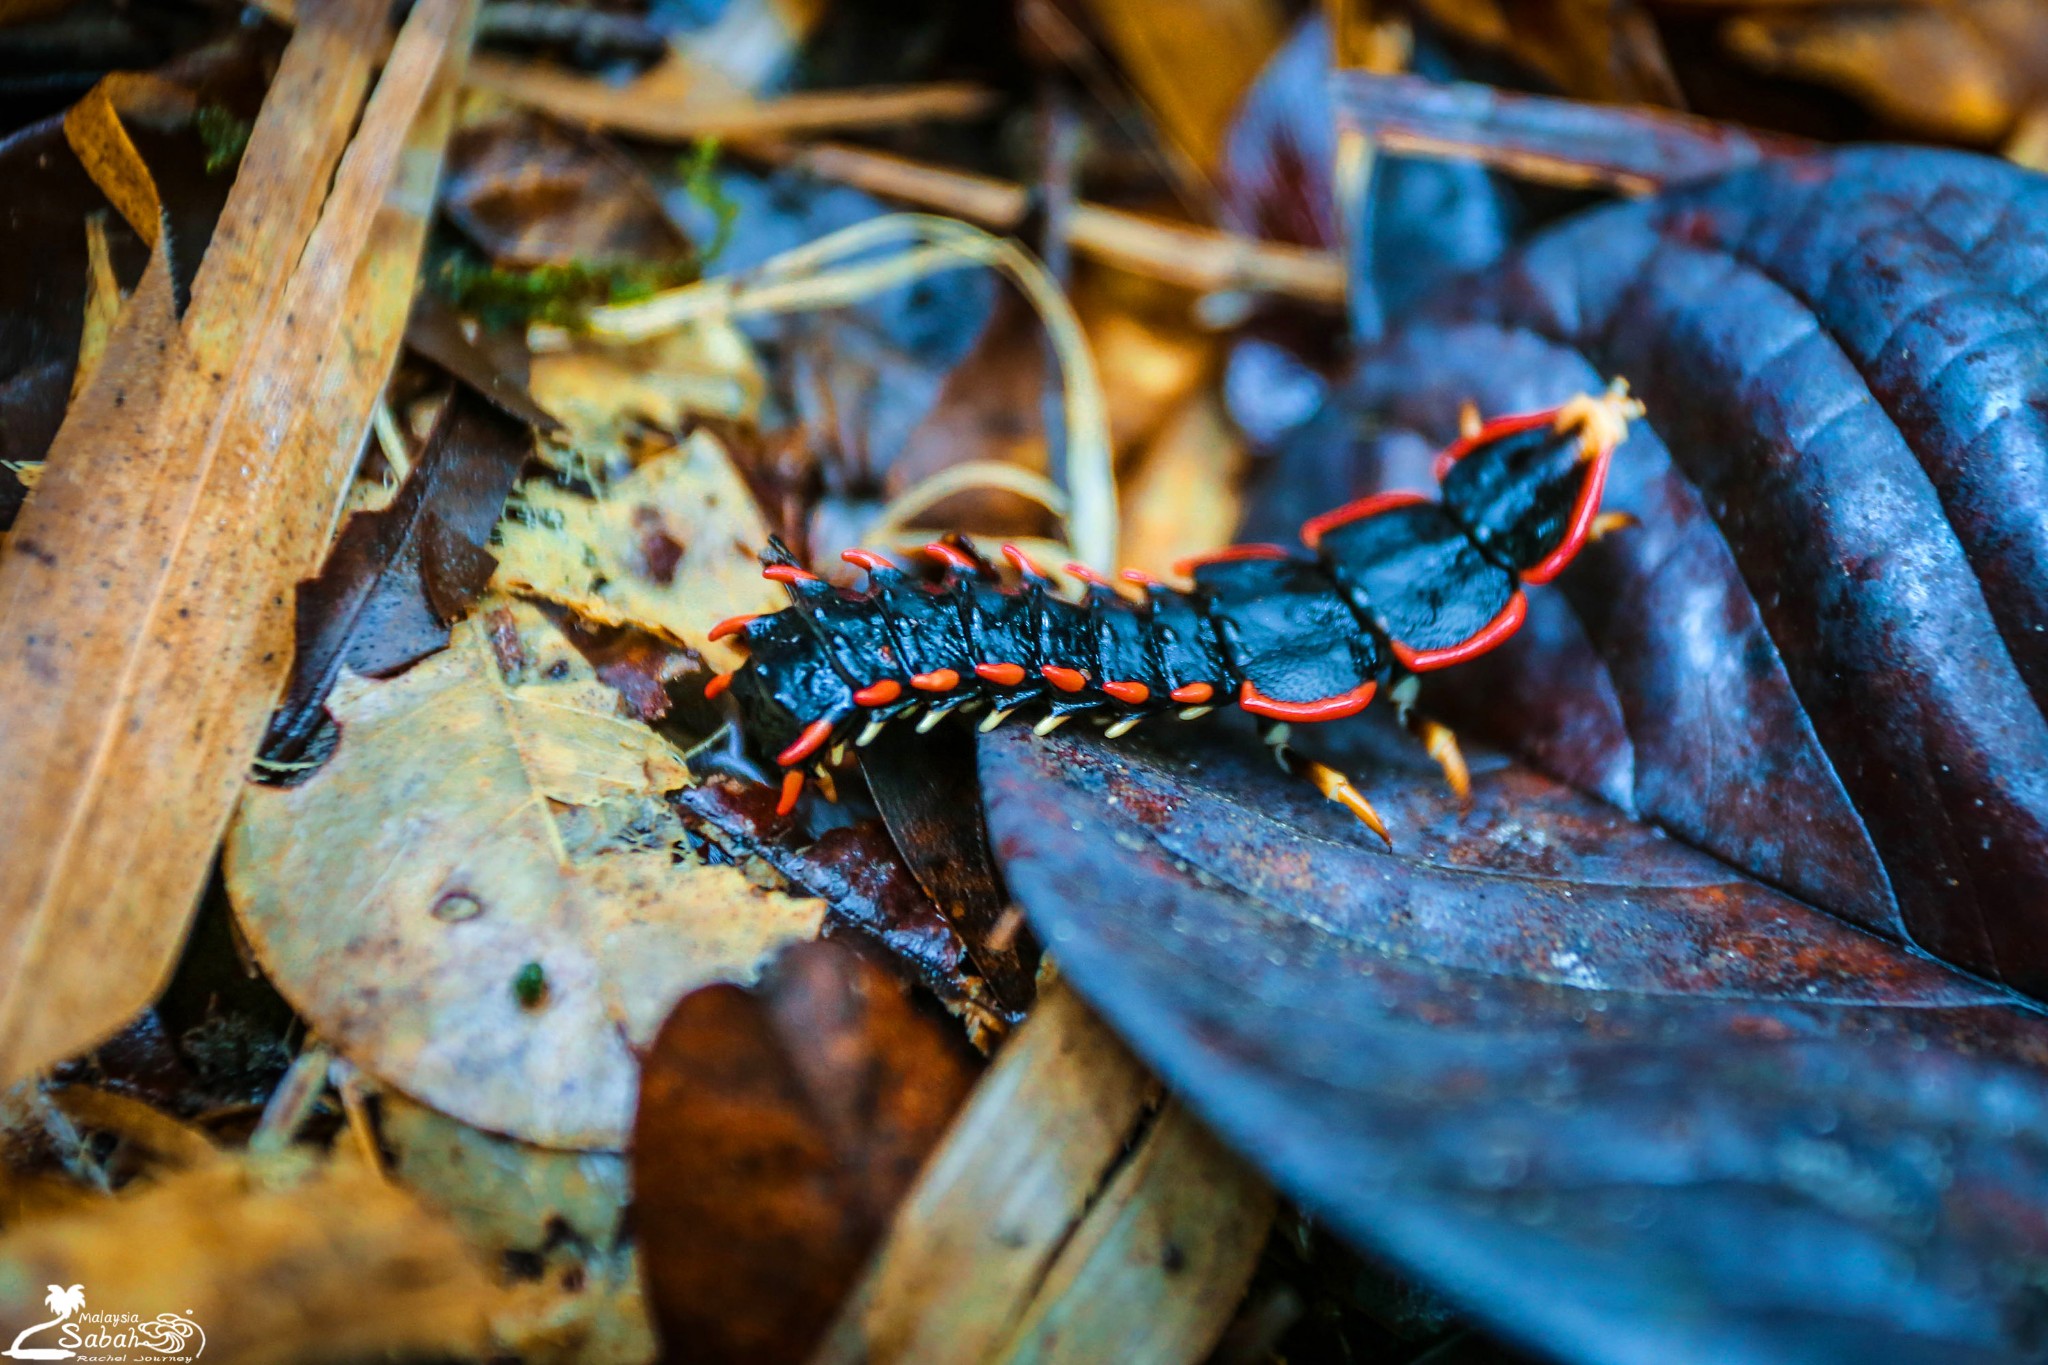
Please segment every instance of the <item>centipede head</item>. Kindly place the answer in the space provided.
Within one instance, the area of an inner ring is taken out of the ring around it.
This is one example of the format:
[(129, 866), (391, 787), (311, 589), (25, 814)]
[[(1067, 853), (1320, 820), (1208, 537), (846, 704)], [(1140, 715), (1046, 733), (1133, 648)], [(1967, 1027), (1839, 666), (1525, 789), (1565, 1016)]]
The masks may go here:
[(1627, 382), (1618, 379), (1604, 394), (1582, 394), (1557, 409), (1489, 421), (1442, 454), (1439, 465), (1443, 502), (1490, 554), (1518, 572), (1524, 582), (1541, 584), (1552, 580), (1587, 542), (1597, 515), (1614, 449), (1626, 437), (1628, 421), (1643, 414), (1642, 405), (1629, 396)]

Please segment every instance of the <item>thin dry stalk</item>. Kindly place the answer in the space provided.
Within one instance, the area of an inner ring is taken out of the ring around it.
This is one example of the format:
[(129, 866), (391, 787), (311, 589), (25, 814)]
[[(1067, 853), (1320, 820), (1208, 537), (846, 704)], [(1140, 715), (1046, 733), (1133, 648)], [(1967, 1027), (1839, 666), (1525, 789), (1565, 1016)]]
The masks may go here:
[(995, 101), (992, 91), (968, 82), (951, 82), (796, 93), (775, 98), (650, 99), (638, 82), (619, 85), (530, 63), (485, 57), (472, 63), (468, 86), (523, 104), (567, 121), (653, 141), (688, 141), (705, 138), (759, 138), (901, 126), (915, 122), (963, 120), (985, 114)]
[[(1067, 239), (1076, 252), (1131, 272), (1201, 293), (1242, 291), (1273, 294), (1327, 306), (1341, 306), (1345, 292), (1344, 264), (1335, 253), (1259, 240), (1221, 231), (1084, 202), (1074, 205)], [(1023, 187), (991, 177), (934, 166), (883, 153), (831, 143), (799, 147), (747, 143), (742, 150), (866, 192), (1002, 230), (1021, 225), (1029, 207)]]
[[(620, 341), (638, 341), (700, 321), (843, 306), (937, 271), (979, 265), (997, 268), (1012, 280), (1039, 314), (1061, 366), (1068, 456), (1067, 533), (1077, 559), (1103, 569), (1116, 562), (1117, 497), (1105, 399), (1084, 332), (1064, 294), (1038, 261), (1018, 244), (953, 219), (904, 213), (868, 220), (778, 256), (747, 272), (707, 279), (636, 303), (593, 309), (588, 323), (594, 335)], [(915, 508), (929, 505), (937, 498), (921, 486), (897, 500)], [(873, 259), (852, 260), (877, 251), (893, 252)]]

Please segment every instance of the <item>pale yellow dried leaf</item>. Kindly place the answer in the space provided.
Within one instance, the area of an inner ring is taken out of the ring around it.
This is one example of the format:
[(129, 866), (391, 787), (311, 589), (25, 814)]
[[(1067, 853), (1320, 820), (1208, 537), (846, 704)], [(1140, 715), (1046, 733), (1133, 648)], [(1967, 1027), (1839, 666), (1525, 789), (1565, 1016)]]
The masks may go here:
[[(508, 680), (488, 638), (489, 623), (507, 618), (488, 604), (453, 632), (450, 648), (384, 683), (344, 676), (329, 703), (343, 736), (332, 758), (299, 787), (248, 789), (227, 843), (228, 888), (252, 949), (278, 987), (332, 1045), (367, 1072), (470, 1124), (552, 1147), (617, 1150), (630, 1124), (637, 1074), (629, 1038), (650, 1032), (682, 993), (713, 980), (747, 980), (783, 942), (816, 936), (823, 905), (749, 887), (729, 869), (676, 859), (674, 817), (658, 798), (689, 780), (679, 754), (623, 706), (535, 607), (519, 603), (507, 610), (518, 627), (517, 666)], [(538, 1006), (522, 1005), (512, 985), (527, 963), (539, 963), (547, 988)]]
[(1054, 983), (984, 1077), (900, 1208), (863, 1282), (849, 1298), (811, 1365), (995, 1365), (1074, 1365), (1111, 1360), (1139, 1365), (1189, 1365), (1207, 1358), (1243, 1294), (1264, 1245), (1274, 1206), (1272, 1191), (1174, 1103), (1152, 1113), (1157, 1083), (1072, 992)]
[[(692, 649), (720, 671), (736, 668), (745, 657), (727, 643), (710, 641), (706, 632), (721, 619), (744, 613), (774, 611), (786, 603), (781, 589), (761, 577), (757, 556), (768, 535), (753, 499), (717, 441), (702, 430), (603, 488), (595, 500), (538, 479), (521, 486), (515, 510), (502, 524), (494, 589), (553, 600), (595, 624), (633, 626)], [(681, 551), (672, 567), (649, 555), (649, 548), (671, 544)]]
[[(481, 1350), (494, 1293), (453, 1229), (401, 1190), (353, 1163), (219, 1162), (197, 1167), (135, 1192), (72, 1213), (25, 1223), (0, 1240), (0, 1323), (25, 1326), (46, 1319), (42, 1301), (48, 1284), (85, 1286), (87, 1312), (155, 1317), (169, 1311), (195, 1322), (206, 1334), (203, 1358), (210, 1365), (471, 1354)], [(55, 1345), (54, 1332), (27, 1343)]]
[(637, 426), (677, 433), (691, 415), (750, 421), (757, 415), (765, 384), (758, 362), (746, 338), (727, 322), (705, 321), (635, 344), (608, 343), (589, 338), (571, 338), (559, 349), (534, 355), (528, 384), (536, 402), (563, 422), (569, 443), (576, 447), (621, 448)]
[(515, 1282), (501, 1270), (497, 1279), (508, 1291), (491, 1316), (493, 1354), (513, 1356), (530, 1365), (639, 1365), (658, 1354), (638, 1275), (636, 1247), (623, 1218), (630, 1195), (625, 1159), (618, 1153), (566, 1152), (523, 1143), (472, 1127), (389, 1090), (381, 1098), (382, 1137), (391, 1154), (393, 1177), (453, 1222), (485, 1264), (504, 1267), (511, 1252), (540, 1264), (540, 1276)]
[(71, 399), (76, 400), (91, 378), (104, 354), (118, 317), (123, 300), (111, 260), (104, 213), (97, 213), (87, 218), (85, 224), (88, 252), (87, 292), (78, 355), (70, 391)]

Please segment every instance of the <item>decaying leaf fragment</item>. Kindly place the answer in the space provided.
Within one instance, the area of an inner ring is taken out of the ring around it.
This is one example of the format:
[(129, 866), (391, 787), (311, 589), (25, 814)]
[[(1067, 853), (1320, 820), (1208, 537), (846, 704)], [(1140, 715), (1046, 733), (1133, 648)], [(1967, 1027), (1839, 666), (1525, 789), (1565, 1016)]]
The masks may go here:
[(786, 951), (754, 992), (724, 985), (695, 992), (678, 1004), (651, 1048), (633, 1145), (636, 1214), (656, 1320), (672, 1354), (704, 1365), (803, 1362), (927, 1153), (938, 1140), (973, 1081), (972, 1055), (946, 1020), (918, 1009), (892, 974), (841, 942), (827, 940)]
[(690, 780), (679, 754), (637, 720), (535, 607), (514, 603), (457, 626), (449, 649), (385, 683), (343, 674), (328, 703), (342, 735), (333, 756), (298, 787), (248, 789), (227, 845), (228, 889), (254, 952), (280, 989), (326, 1038), (366, 1070), (465, 1122), (546, 1145), (616, 1150), (625, 1140), (637, 1069), (628, 1043), (645, 1039), (678, 996), (709, 981), (747, 979), (773, 947), (817, 933), (822, 905), (755, 889), (736, 868), (693, 863), (676, 819), (660, 797)]
[(657, 1355), (626, 1211), (630, 1195), (626, 1157), (615, 1153), (561, 1151), (534, 1146), (485, 1132), (388, 1090), (379, 1099), (379, 1134), (391, 1157), (391, 1176), (449, 1219), (491, 1267), (504, 1292), (490, 1316), (493, 1354), (511, 1354), (529, 1365), (642, 1365)]
[(533, 440), (526, 428), (466, 389), (457, 389), (443, 406), (418, 462), (388, 506), (351, 516), (338, 535), (319, 576), (299, 585), (292, 678), (265, 740), (264, 753), (272, 759), (295, 760), (319, 723), (321, 703), (343, 667), (361, 676), (382, 676), (444, 646), (449, 623), (469, 610), (490, 579), (496, 562), (485, 546)]
[[(130, 1314), (147, 1322), (171, 1313), (205, 1335), (179, 1329), (185, 1350), (210, 1362), (339, 1361), (383, 1356), (472, 1352), (482, 1347), (493, 1292), (453, 1228), (367, 1169), (348, 1160), (317, 1164), (294, 1158), (221, 1162), (199, 1166), (128, 1195), (63, 1216), (29, 1222), (0, 1240), (0, 1323), (26, 1325), (45, 1321), (45, 1285), (83, 1286), (80, 1332), (121, 1329), (90, 1322), (90, 1314)], [(58, 1346), (59, 1335), (49, 1331), (26, 1345)]]
[(690, 649), (721, 670), (736, 668), (745, 657), (724, 642), (710, 641), (707, 631), (726, 615), (777, 610), (786, 603), (780, 587), (761, 578), (757, 555), (767, 536), (749, 492), (711, 434), (701, 431), (602, 488), (595, 500), (540, 479), (521, 485), (514, 510), (501, 528), (495, 588), (561, 603), (589, 622), (611, 626), (633, 626)]

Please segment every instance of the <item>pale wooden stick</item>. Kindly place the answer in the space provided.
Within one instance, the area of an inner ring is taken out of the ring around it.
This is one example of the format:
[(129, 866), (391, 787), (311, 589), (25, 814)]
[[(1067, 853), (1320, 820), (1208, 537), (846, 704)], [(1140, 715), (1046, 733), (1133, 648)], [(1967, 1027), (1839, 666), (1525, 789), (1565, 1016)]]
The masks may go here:
[[(1276, 294), (1322, 305), (1341, 306), (1346, 289), (1342, 259), (1330, 252), (1275, 243), (1085, 202), (1074, 207), (1067, 239), (1077, 252), (1130, 271), (1199, 292), (1242, 291)], [(742, 150), (881, 197), (905, 202), (1003, 230), (1019, 226), (1029, 208), (1026, 190), (1014, 183), (845, 145), (826, 143), (803, 147), (747, 142)]]
[(0, 783), (15, 805), (0, 842), (0, 1085), (110, 1035), (153, 997), (174, 963), (213, 852), (290, 661), (292, 588), (318, 561), (374, 404), (399, 345), (473, 18), (474, 0), (422, 0), (413, 7), (366, 108), (361, 95), (384, 42), (384, 0), (331, 0), (304, 13), (280, 66), (182, 321), (171, 316), (169, 275), (158, 251), (51, 450), (46, 474), (0, 564)]
[(992, 90), (971, 83), (953, 82), (793, 93), (765, 100), (737, 97), (709, 99), (675, 98), (665, 87), (658, 99), (632, 82), (620, 85), (534, 63), (479, 56), (470, 67), (468, 86), (535, 108), (563, 120), (654, 141), (787, 136), (822, 131), (893, 127), (915, 122), (968, 119), (986, 113), (995, 101)]
[(998, 1056), (905, 1199), (861, 1285), (848, 1298), (810, 1365), (989, 1365), (990, 1361), (1070, 1365), (1107, 1360), (1173, 1365), (1200, 1360), (1213, 1347), (1253, 1270), (1272, 1217), (1274, 1197), (1262, 1181), (1170, 1101), (1157, 1111), (1157, 1083), (1077, 997), (1057, 981), (1047, 983), (1031, 1016)]

